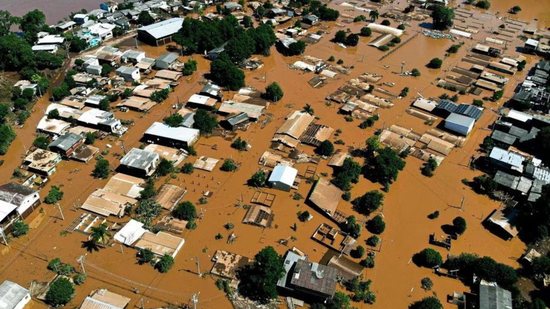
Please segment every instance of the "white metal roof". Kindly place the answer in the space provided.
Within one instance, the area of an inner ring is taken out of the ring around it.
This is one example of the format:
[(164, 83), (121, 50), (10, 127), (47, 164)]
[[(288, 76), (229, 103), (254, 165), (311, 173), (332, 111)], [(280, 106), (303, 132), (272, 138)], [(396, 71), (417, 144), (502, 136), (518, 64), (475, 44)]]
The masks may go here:
[(132, 219), (114, 235), (114, 239), (126, 245), (130, 246), (135, 242), (145, 233), (146, 229), (143, 228), (143, 223)]
[(162, 137), (185, 142), (191, 142), (198, 138), (199, 134), (199, 130), (191, 128), (179, 127), (171, 127), (159, 122), (155, 122), (146, 130), (145, 134)]
[(466, 116), (455, 113), (451, 113), (446, 119), (445, 121), (451, 123), (457, 124), (463, 126), (471, 128), (474, 124), (476, 119)]
[(276, 166), (275, 167), (269, 178), (268, 182), (279, 182), (292, 186), (297, 175), (298, 171), (294, 168), (287, 165), (280, 164)]
[(504, 162), (512, 166), (517, 167), (522, 167), (523, 162), (525, 159), (524, 157), (516, 153), (510, 152), (501, 148), (497, 147), (493, 147), (490, 154), (489, 153), (489, 157), (498, 161)]
[(182, 26), (184, 18), (172, 18), (163, 21), (146, 26), (144, 26), (138, 29), (140, 31), (144, 31), (148, 33), (156, 39), (168, 36), (174, 34), (180, 30)]
[(26, 296), (29, 296), (29, 291), (16, 283), (6, 280), (0, 285), (0, 309), (12, 309), (18, 306), (24, 300)]
[(526, 113), (512, 109), (507, 112), (506, 117), (522, 122), (526, 122), (532, 119), (533, 117), (530, 115)]

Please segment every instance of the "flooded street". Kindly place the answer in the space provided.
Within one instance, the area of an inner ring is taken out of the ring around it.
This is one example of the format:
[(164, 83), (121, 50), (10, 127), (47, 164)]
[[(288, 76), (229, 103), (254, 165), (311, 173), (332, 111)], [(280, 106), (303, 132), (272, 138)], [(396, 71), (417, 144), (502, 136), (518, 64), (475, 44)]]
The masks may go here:
[[(252, 150), (240, 152), (230, 147), (230, 142), (222, 137), (201, 137), (195, 148), (199, 156), (209, 156), (218, 159), (232, 158), (241, 165), (235, 173), (221, 172), (218, 167), (212, 172), (196, 171), (190, 175), (179, 173), (156, 180), (156, 186), (171, 182), (188, 190), (184, 199), (194, 202), (199, 213), (204, 215), (196, 230), (185, 230), (181, 236), (186, 242), (176, 259), (174, 267), (166, 274), (160, 274), (150, 266), (137, 264), (134, 249), (117, 245), (89, 253), (81, 246), (86, 236), (77, 232), (68, 232), (68, 228), (83, 212), (78, 208), (91, 192), (104, 186), (107, 181), (91, 178), (94, 160), (86, 164), (64, 160), (41, 193), (45, 197), (51, 185), (61, 185), (65, 195), (61, 203), (66, 220), (61, 220), (58, 210), (50, 205), (44, 204), (27, 219), (32, 228), (29, 235), (12, 241), (9, 248), (0, 244), (0, 280), (9, 279), (28, 287), (32, 280), (46, 281), (54, 276), (46, 268), (48, 261), (56, 257), (75, 266), (77, 258), (84, 255), (88, 280), (77, 288), (77, 294), (68, 307), (78, 306), (91, 290), (104, 287), (133, 299), (128, 308), (140, 307), (153, 308), (169, 304), (187, 304), (193, 293), (200, 292), (200, 308), (230, 308), (231, 304), (214, 283), (216, 278), (208, 275), (201, 277), (196, 273), (210, 271), (212, 254), (217, 250), (225, 250), (252, 258), (262, 247), (273, 246), (281, 254), (293, 247), (300, 249), (313, 261), (319, 261), (328, 250), (310, 237), (320, 223), (335, 224), (300, 200), (293, 199), (293, 193), (266, 189), (277, 196), (272, 208), (275, 215), (274, 227), (266, 229), (240, 223), (246, 212), (242, 204), (250, 204), (255, 189), (246, 186), (247, 179), (259, 169), (258, 160), (262, 153), (270, 147), (272, 137), (290, 112), (311, 104), (319, 123), (343, 130), (338, 138), (344, 141), (346, 145), (335, 145), (336, 149), (363, 148), (366, 139), (376, 131), (395, 124), (422, 133), (433, 127), (406, 112), (415, 96), (434, 97), (449, 92), (435, 86), (435, 80), (460, 61), (474, 41), (467, 41), (458, 54), (446, 57), (442, 70), (429, 70), (424, 66), (433, 57), (444, 58), (446, 49), (457, 42), (427, 38), (416, 23), (408, 29), (396, 51), (388, 55), (366, 44), (373, 38), (362, 38), (357, 47), (344, 49), (329, 41), (337, 30), (349, 28), (358, 31), (360, 24), (339, 25), (332, 23), (320, 43), (308, 45), (305, 54), (322, 59), (343, 59), (343, 65), (353, 67), (349, 75), (340, 74), (321, 88), (312, 88), (307, 82), (314, 74), (290, 69), (289, 65), (302, 57), (284, 57), (273, 48), (269, 57), (260, 57), (265, 64), (260, 70), (246, 73), (246, 84), (261, 91), (271, 82), (277, 81), (284, 91), (284, 99), (265, 110), (272, 120), (262, 127), (260, 123), (252, 124), (246, 132), (238, 131), (237, 135), (251, 144)], [(422, 162), (410, 156), (404, 169), (385, 197), (383, 213), (387, 226), (380, 251), (376, 253), (376, 267), (364, 271), (364, 277), (371, 280), (377, 301), (374, 305), (352, 304), (360, 308), (406, 308), (411, 302), (435, 293), (446, 308), (457, 308), (444, 302), (446, 294), (469, 290), (460, 281), (433, 275), (431, 270), (415, 266), (410, 260), (413, 254), (427, 247), (429, 234), (443, 235), (442, 225), (448, 224), (457, 216), (463, 216), (469, 225), (465, 234), (455, 241), (450, 252), (436, 247), (442, 256), (466, 252), (490, 256), (499, 262), (518, 267), (517, 260), (526, 247), (518, 238), (506, 242), (486, 230), (480, 224), (499, 204), (484, 196), (478, 195), (462, 183), (461, 179), (471, 179), (481, 173), (467, 168), (470, 158), (490, 131), (486, 128), (496, 119), (495, 111), (502, 103), (485, 102), (485, 111), (463, 147), (453, 150), (430, 179), (420, 174)], [(409, 97), (394, 100), (392, 109), (379, 109), (381, 119), (371, 128), (359, 129), (359, 119), (349, 123), (338, 112), (339, 104), (325, 102), (325, 98), (349, 80), (366, 72), (383, 75), (383, 82), (396, 83), (389, 91), (397, 93), (404, 87), (410, 87)], [(126, 149), (140, 146), (143, 133), (153, 122), (160, 121), (174, 111), (172, 105), (186, 100), (202, 88), (203, 75), (209, 71), (210, 63), (198, 54), (192, 58), (198, 61), (198, 71), (189, 78), (183, 78), (167, 100), (147, 113), (115, 111), (118, 118), (135, 122), (121, 139), (110, 137), (95, 143), (103, 151), (110, 144), (109, 154), (105, 156), (115, 169), (123, 155), (122, 141)], [(17, 137), (0, 167), (0, 178), (7, 181), (35, 137), (35, 127), (49, 101), (45, 95), (35, 106), (34, 111), (23, 128), (17, 129)], [(85, 4), (94, 9), (100, 1), (70, 1), (71, 10), (61, 1), (34, 1), (42, 5), (76, 11)], [(525, 0), (518, 18), (538, 18), (542, 22), (548, 21), (549, 14), (538, 15), (550, 8), (549, 0), (542, 10), (530, 9)], [(351, 191), (352, 199), (381, 186), (362, 177)], [(25, 12), (32, 1), (3, 0), (0, 9)], [(332, 173), (325, 159), (318, 165), (298, 163), (296, 167), (303, 176), (307, 167), (315, 167), (317, 174)], [(156, 57), (166, 52), (165, 47), (139, 46), (150, 57)], [(403, 62), (406, 70), (418, 68), (423, 75), (415, 78), (397, 75)], [(505, 89), (505, 98), (512, 96), (515, 84), (523, 79), (525, 72), (519, 72)], [(428, 293), (420, 288), (420, 280), (427, 275), (434, 281), (434, 289)], [(339, 207), (344, 213), (355, 214), (363, 223), (367, 218), (354, 212), (349, 202), (341, 201)], [(297, 221), (297, 212), (306, 210), (313, 214), (313, 220), (303, 223)], [(504, 10), (513, 2), (494, 0), (492, 9)], [(312, 185), (302, 181), (297, 192), (306, 197)], [(198, 200), (207, 189), (213, 193), (207, 204), (199, 205)], [(48, 16), (48, 21), (53, 23), (69, 12), (55, 12)], [(460, 96), (459, 102), (471, 103), (476, 96), (468, 94)], [(370, 234), (363, 228), (359, 243), (363, 245)], [(441, 213), (436, 220), (427, 220), (427, 215), (437, 210)], [(232, 231), (237, 235), (237, 240), (229, 245), (226, 240)], [(299, 149), (312, 155), (313, 147), (303, 146)], [(223, 227), (228, 222), (236, 227), (230, 232)], [(120, 48), (129, 47), (135, 41), (129, 39), (128, 44), (119, 44)], [(287, 247), (278, 243), (281, 239), (290, 240)], [(114, 222), (126, 222), (128, 217), (122, 219), (108, 218)], [(533, 58), (528, 58), (528, 68), (534, 64)], [(188, 157), (185, 162), (194, 162), (197, 157)], [(214, 239), (219, 232), (224, 239)], [(180, 57), (180, 61), (186, 61), (189, 57)], [(231, 98), (231, 93), (226, 93), (225, 99)], [(362, 164), (363, 158), (354, 158)], [(40, 303), (33, 307), (46, 307)], [(290, 228), (296, 223), (296, 231)]]

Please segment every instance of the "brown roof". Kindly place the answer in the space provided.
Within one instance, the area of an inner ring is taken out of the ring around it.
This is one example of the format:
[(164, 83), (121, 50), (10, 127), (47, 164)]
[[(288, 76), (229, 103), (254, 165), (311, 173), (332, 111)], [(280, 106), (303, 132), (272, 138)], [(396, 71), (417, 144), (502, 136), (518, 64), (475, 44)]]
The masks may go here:
[(248, 210), (243, 220), (243, 223), (251, 224), (256, 225), (263, 227), (270, 227), (273, 220), (273, 215), (271, 209), (268, 207), (257, 205), (252, 205)]
[(335, 268), (304, 260), (298, 260), (295, 265), (293, 273), (290, 282), (292, 286), (311, 291), (315, 293), (320, 293), (330, 297), (334, 295), (336, 288), (337, 279), (339, 271)]
[(237, 270), (250, 262), (248, 258), (237, 254), (221, 250), (217, 250), (214, 255), (212, 259), (214, 263), (210, 273), (226, 278), (235, 279)]
[(313, 121), (316, 118), (308, 113), (298, 111), (294, 111), (288, 116), (286, 121), (283, 124), (275, 133), (281, 134), (285, 134), (297, 139), (305, 132), (308, 127)]
[(144, 188), (140, 187), (146, 182), (141, 178), (130, 176), (122, 173), (118, 173), (113, 175), (105, 186), (104, 190), (114, 193), (122, 195), (133, 198), (139, 197), (140, 191)]
[(93, 309), (112, 308), (111, 306), (119, 308), (124, 308), (127, 306), (131, 299), (127, 297), (114, 293), (105, 289), (100, 289), (93, 292), (90, 296), (85, 299), (80, 308), (81, 309)]
[(343, 193), (341, 190), (332, 184), (328, 180), (324, 178), (320, 178), (316, 183), (313, 188), (309, 197), (309, 201), (327, 213), (331, 216), (333, 216), (337, 208)]
[(184, 243), (184, 239), (161, 231), (156, 234), (146, 231), (143, 235), (134, 245), (136, 247), (142, 249), (146, 248), (150, 250), (157, 255), (161, 256), (165, 254), (169, 254), (173, 257), (175, 257), (183, 245)]
[(86, 200), (81, 207), (86, 210), (105, 216), (113, 215), (118, 216), (124, 215), (125, 207), (131, 205), (135, 205), (138, 200), (131, 198), (118, 194), (107, 191), (103, 189), (98, 189), (91, 194)]
[(329, 261), (327, 265), (336, 268), (340, 271), (340, 275), (346, 279), (346, 280), (350, 280), (361, 275), (364, 269), (364, 267), (357, 263), (344, 256), (338, 255), (334, 255)]
[(183, 197), (187, 191), (184, 189), (178, 186), (170, 184), (164, 184), (161, 188), (155, 199), (158, 204), (165, 209), (170, 210), (178, 204)]

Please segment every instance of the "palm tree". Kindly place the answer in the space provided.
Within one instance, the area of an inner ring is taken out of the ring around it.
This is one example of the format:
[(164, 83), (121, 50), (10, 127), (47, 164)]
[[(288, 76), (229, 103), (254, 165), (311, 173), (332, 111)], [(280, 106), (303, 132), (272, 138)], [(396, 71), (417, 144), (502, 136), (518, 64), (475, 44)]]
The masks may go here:
[(307, 104), (303, 107), (303, 111), (311, 115), (313, 115), (314, 114), (314, 110), (310, 104)]
[(377, 10), (373, 10), (369, 12), (369, 15), (370, 17), (373, 22), (376, 21), (376, 20), (379, 16), (379, 12)]
[(91, 228), (91, 241), (95, 244), (105, 244), (108, 238), (111, 236), (108, 230), (108, 227), (106, 223), (103, 223), (99, 225), (99, 226)]

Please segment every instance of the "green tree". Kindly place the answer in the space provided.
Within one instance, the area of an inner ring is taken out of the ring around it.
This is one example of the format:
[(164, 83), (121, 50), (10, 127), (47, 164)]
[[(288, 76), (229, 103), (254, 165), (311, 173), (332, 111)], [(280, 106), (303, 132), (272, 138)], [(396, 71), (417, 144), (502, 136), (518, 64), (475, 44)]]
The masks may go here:
[(49, 191), (47, 196), (45, 197), (44, 202), (48, 204), (54, 204), (62, 200), (64, 194), (63, 191), (61, 191), (60, 187), (56, 186), (52, 186)]
[(175, 167), (172, 161), (168, 160), (164, 158), (161, 158), (156, 170), (155, 173), (158, 176), (165, 176), (175, 171)]
[(453, 224), (453, 229), (458, 235), (462, 235), (465, 231), (467, 227), (467, 225), (466, 220), (462, 217), (458, 216), (454, 218), (452, 222)]
[(371, 36), (372, 32), (372, 30), (368, 27), (362, 27), (360, 30), (360, 35), (366, 37), (367, 37)]
[(70, 91), (69, 87), (66, 83), (62, 83), (60, 86), (53, 88), (52, 93), (52, 97), (54, 100), (55, 101), (59, 101), (65, 97), (70, 95)]
[(385, 229), (386, 225), (381, 215), (377, 215), (367, 222), (366, 226), (368, 231), (374, 234), (378, 235), (383, 233)]
[(231, 172), (235, 171), (238, 167), (235, 161), (231, 159), (225, 159), (221, 167), (220, 166), (220, 170), (224, 171)]
[(147, 263), (151, 263), (153, 260), (155, 256), (153, 252), (150, 249), (146, 248), (140, 248), (137, 253), (138, 264), (142, 265)]
[(98, 244), (105, 245), (110, 237), (111, 236), (109, 230), (108, 232), (108, 227), (106, 223), (102, 223), (99, 225), (91, 228), (90, 240), (95, 244), (97, 245)]
[(365, 249), (364, 247), (359, 245), (360, 246), (358, 246), (350, 252), (350, 254), (352, 257), (357, 259), (362, 258), (365, 253)]
[(443, 309), (443, 307), (439, 300), (435, 297), (433, 296), (429, 296), (431, 297), (426, 297), (419, 301), (414, 302), (414, 303), (409, 306), (409, 309)]
[(418, 69), (414, 68), (411, 70), (411, 74), (413, 77), (417, 77), (421, 75), (421, 73)]
[(242, 21), (242, 23), (245, 28), (249, 28), (253, 26), (253, 22), (251, 17), (247, 15), (246, 17), (245, 15)]
[(53, 281), (50, 285), (48, 290), (45, 296), (45, 301), (51, 306), (55, 307), (62, 306), (68, 303), (72, 298), (74, 294), (74, 287), (72, 283), (67, 279), (63, 277), (60, 277)]
[(384, 195), (380, 192), (376, 190), (372, 190), (364, 194), (363, 196), (359, 197), (352, 201), (353, 206), (356, 211), (367, 216), (378, 209), (383, 203)]
[(255, 42), (253, 38), (249, 34), (249, 32), (242, 32), (227, 42), (224, 48), (224, 52), (228, 55), (230, 60), (234, 63), (239, 63), (248, 58), (255, 52)]
[(194, 122), (193, 127), (200, 130), (201, 134), (211, 134), (216, 126), (217, 128), (218, 123), (215, 116), (204, 110), (200, 109), (198, 110), (197, 110), (194, 116)]
[(369, 16), (373, 22), (376, 21), (376, 20), (379, 16), (379, 12), (376, 10), (372, 10), (369, 12)]
[(25, 38), (30, 44), (34, 44), (37, 38), (37, 33), (41, 31), (47, 27), (46, 22), (46, 18), (43, 12), (37, 9), (36, 9), (26, 13), (26, 14), (22, 16), (19, 24), (21, 29), (24, 33)]
[(167, 254), (164, 254), (157, 262), (155, 265), (155, 267), (159, 272), (163, 273), (167, 273), (172, 267), (174, 263), (174, 259), (171, 255)]
[(143, 223), (146, 227), (150, 228), (153, 220), (155, 218), (160, 214), (162, 208), (155, 200), (151, 199), (141, 199), (136, 207), (135, 212), (138, 215), (137, 220)]
[(13, 223), (12, 235), (16, 238), (27, 234), (29, 230), (29, 226), (25, 222), (21, 220), (18, 220)]
[(185, 174), (192, 174), (194, 170), (194, 168), (193, 163), (189, 163), (189, 162), (183, 165), (181, 169), (181, 172)]
[(270, 54), (270, 49), (275, 43), (277, 39), (273, 29), (269, 24), (263, 24), (256, 28), (251, 31), (251, 35), (255, 42), (255, 53), (264, 55), (266, 56)]
[(190, 59), (184, 63), (184, 66), (182, 72), (184, 76), (189, 76), (193, 74), (197, 69), (197, 61), (193, 60), (194, 59)]
[(375, 247), (379, 244), (380, 240), (378, 236), (374, 235), (370, 237), (366, 240), (367, 245), (374, 247)]
[(33, 146), (34, 146), (41, 149), (47, 149), (49, 144), (49, 138), (45, 135), (38, 135), (33, 142)]
[(443, 61), (440, 59), (438, 58), (434, 58), (430, 60), (430, 61), (427, 65), (428, 68), (437, 69), (441, 68)]
[(428, 277), (423, 277), (425, 278), (421, 279), (421, 286), (424, 290), (428, 291), (432, 289), (433, 285), (433, 284), (432, 280)]
[(431, 268), (442, 264), (443, 262), (442, 258), (439, 252), (435, 250), (430, 248), (427, 248), (417, 253), (413, 256), (413, 261), (419, 266), (421, 266)]
[(375, 159), (368, 159), (367, 162), (366, 176), (371, 177), (371, 179), (380, 183), (387, 189), (391, 183), (396, 180), (398, 173), (405, 167), (405, 161), (392, 149), (387, 147), (382, 149), (378, 150), (378, 155), (373, 158)]
[(517, 14), (518, 13), (522, 10), (520, 6), (518, 5), (516, 5), (512, 7), (509, 11), (509, 13), (513, 14)]
[(445, 30), (449, 28), (453, 25), (453, 20), (455, 15), (453, 10), (454, 9), (439, 5), (435, 5), (433, 10), (431, 16), (433, 20), (433, 28), (440, 30)]
[(437, 167), (438, 165), (436, 160), (430, 157), (424, 164), (421, 170), (421, 173), (425, 176), (431, 177), (432, 176), (434, 171)]
[(0, 155), (5, 155), (12, 141), (15, 139), (16, 135), (15, 131), (7, 124), (2, 124), (4, 125), (0, 125)]
[(197, 217), (197, 213), (194, 204), (189, 201), (185, 201), (177, 205), (172, 212), (172, 216), (178, 219), (182, 220), (191, 221), (196, 219)]
[(329, 140), (325, 140), (319, 144), (315, 150), (315, 151), (318, 155), (325, 156), (331, 156), (334, 152), (334, 146)]
[(252, 176), (247, 182), (249, 186), (259, 187), (263, 187), (265, 184), (267, 180), (267, 177), (264, 171), (262, 170), (260, 170), (255, 173)]
[(333, 37), (333, 42), (338, 43), (345, 43), (346, 41), (346, 31), (342, 30), (338, 30), (340, 31), (337, 31), (334, 38)]
[(88, 48), (88, 43), (83, 39), (77, 36), (73, 36), (75, 35), (68, 37), (69, 45), (69, 50), (72, 52), (78, 53)]
[(177, 113), (174, 113), (169, 116), (165, 117), (163, 121), (164, 121), (165, 124), (171, 127), (180, 127), (183, 121), (183, 116)]
[(99, 103), (99, 109), (106, 111), (108, 111), (110, 108), (110, 102), (108, 98), (103, 98)]
[(11, 27), (19, 22), (19, 19), (16, 17), (11, 15), (11, 13), (5, 10), (0, 10), (0, 37), (8, 35), (11, 31)]
[(241, 294), (255, 301), (259, 301), (261, 303), (266, 303), (270, 300), (277, 297), (277, 282), (285, 273), (283, 265), (283, 258), (270, 246), (263, 249), (255, 256), (253, 264), (245, 266), (238, 271), (238, 277), (240, 281), (238, 287)]
[(236, 139), (231, 143), (231, 147), (240, 151), (242, 151), (247, 150), (248, 144), (245, 140), (240, 138), (241, 137), (237, 137), (237, 139)]
[(229, 58), (224, 52), (218, 58), (211, 63), (210, 72), (211, 77), (213, 81), (217, 84), (221, 86), (226, 87), (231, 90), (237, 90), (245, 85), (244, 77), (245, 78), (243, 71), (238, 68)]
[(351, 189), (351, 183), (357, 183), (361, 172), (361, 166), (350, 158), (346, 158), (342, 166), (336, 170), (332, 183), (342, 190), (347, 191)]
[(45, 69), (49, 69), (53, 70), (59, 68), (63, 65), (64, 59), (61, 55), (53, 54), (48, 52), (42, 51), (35, 53), (35, 63), (37, 68), (41, 70)]
[(156, 196), (157, 192), (155, 188), (155, 186), (153, 178), (149, 178), (146, 182), (143, 188), (140, 192), (140, 196), (139, 199), (141, 200), (150, 199)]
[(138, 24), (146, 26), (147, 25), (153, 24), (155, 22), (154, 18), (150, 15), (148, 11), (141, 11), (138, 17), (137, 22)]
[(150, 97), (151, 100), (155, 102), (160, 103), (167, 99), (169, 95), (170, 91), (170, 89), (161, 89), (163, 90), (158, 90), (152, 93)]
[(268, 100), (275, 102), (281, 100), (284, 95), (284, 93), (282, 89), (278, 83), (274, 82), (267, 86), (265, 90), (264, 97)]
[(355, 217), (356, 216), (349, 216), (346, 220), (346, 221), (341, 227), (343, 231), (347, 233), (354, 238), (358, 238), (360, 236), (361, 232), (361, 226), (357, 221)]
[(286, 50), (284, 54), (287, 56), (291, 56), (300, 55), (304, 53), (306, 45), (305, 42), (301, 41), (297, 41), (290, 44), (287, 51)]
[(0, 60), (0, 70), (18, 71), (26, 67), (34, 67), (34, 54), (29, 43), (14, 34), (7, 34), (9, 35), (0, 36), (0, 53), (2, 56)]
[(491, 5), (489, 1), (485, 0), (481, 0), (476, 3), (476, 7), (483, 9), (489, 9)]
[(94, 170), (93, 170), (92, 174), (95, 178), (99, 178), (104, 179), (108, 178), (110, 171), (109, 161), (101, 157), (97, 159)]
[(3, 103), (1, 104), (0, 105), (0, 125), (5, 123), (6, 119), (9, 114), (10, 110), (8, 105)]
[(319, 306), (318, 309), (324, 308), (329, 309), (348, 309), (352, 308), (350, 299), (348, 295), (342, 292), (338, 291), (337, 291), (332, 298), (328, 300), (326, 304), (322, 305)]
[(359, 35), (354, 33), (352, 33), (348, 35), (345, 40), (345, 45), (350, 46), (357, 46), (357, 45), (359, 41)]

